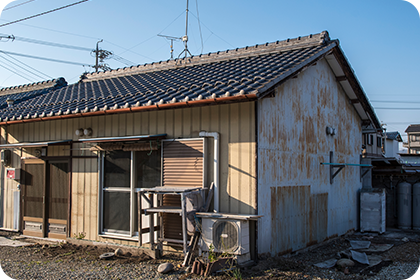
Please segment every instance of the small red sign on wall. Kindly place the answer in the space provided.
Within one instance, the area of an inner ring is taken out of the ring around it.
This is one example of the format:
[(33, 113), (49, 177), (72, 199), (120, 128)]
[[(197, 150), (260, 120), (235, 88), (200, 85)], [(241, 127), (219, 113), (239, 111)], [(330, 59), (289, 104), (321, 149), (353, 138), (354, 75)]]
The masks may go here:
[(19, 180), (20, 178), (20, 169), (11, 168), (7, 168), (6, 171), (6, 175), (8, 179), (12, 179)]

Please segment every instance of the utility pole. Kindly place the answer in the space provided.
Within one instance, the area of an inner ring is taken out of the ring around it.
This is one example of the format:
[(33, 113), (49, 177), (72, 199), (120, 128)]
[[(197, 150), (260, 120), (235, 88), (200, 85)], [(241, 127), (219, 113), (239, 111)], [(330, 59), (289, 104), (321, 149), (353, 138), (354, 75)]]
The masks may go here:
[(96, 49), (91, 52), (91, 54), (94, 53), (95, 55), (95, 66), (92, 67), (94, 68), (96, 73), (99, 72), (99, 69), (105, 70), (111, 70), (111, 68), (105, 63), (103, 63), (105, 59), (109, 58), (114, 54), (110, 51), (99, 49), (99, 43), (103, 42), (103, 39), (102, 39), (96, 43)]

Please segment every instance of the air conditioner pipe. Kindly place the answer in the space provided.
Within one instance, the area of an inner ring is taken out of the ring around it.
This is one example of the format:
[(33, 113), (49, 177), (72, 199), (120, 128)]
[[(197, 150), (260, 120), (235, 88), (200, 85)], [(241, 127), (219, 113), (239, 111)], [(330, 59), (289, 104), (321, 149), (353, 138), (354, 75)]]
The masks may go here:
[(217, 132), (207, 132), (203, 131), (199, 133), (199, 136), (206, 137), (213, 137), (214, 139), (214, 161), (213, 159), (214, 166), (213, 170), (214, 180), (213, 178), (214, 186), (214, 212), (219, 212), (219, 133)]

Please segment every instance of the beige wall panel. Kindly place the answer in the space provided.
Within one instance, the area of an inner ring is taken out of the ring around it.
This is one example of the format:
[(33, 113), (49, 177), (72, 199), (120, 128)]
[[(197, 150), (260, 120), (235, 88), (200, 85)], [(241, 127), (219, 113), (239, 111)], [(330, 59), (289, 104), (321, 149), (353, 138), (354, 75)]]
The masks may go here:
[(162, 112), (154, 111), (150, 111), (149, 114), (149, 134), (152, 135), (157, 134), (158, 129), (157, 126), (158, 126), (157, 117), (158, 114), (162, 114)]
[[(174, 131), (173, 138), (178, 138), (182, 137), (183, 126), (182, 124), (183, 114), (183, 110), (174, 110)], [(173, 137), (169, 137), (167, 138), (171, 138)]]
[(157, 115), (157, 123), (156, 134), (160, 134), (167, 133), (166, 130), (166, 109), (165, 111), (159, 112)]
[(229, 139), (230, 139), (229, 148), (229, 177), (228, 194), (230, 194), (230, 206), (229, 213), (239, 213), (240, 199), (240, 189), (237, 187), (240, 185), (240, 181), (241, 177), (239, 172), (240, 168), (241, 160), (240, 142), (239, 144), (240, 136), (240, 104), (232, 104), (230, 112), (230, 123), (231, 123)]
[(141, 119), (140, 117), (141, 113), (139, 112), (137, 112), (132, 114), (133, 116), (133, 135), (140, 135), (141, 133)]
[(133, 114), (126, 114), (126, 135), (130, 135), (128, 136), (134, 135), (133, 118)]
[[(106, 116), (102, 115), (95, 118), (93, 118), (97, 120), (97, 128), (95, 133), (96, 137), (103, 137), (107, 134), (105, 132), (106, 122)], [(91, 128), (94, 129), (94, 128), (95, 127)]]
[(191, 114), (192, 114), (191, 108), (187, 108), (182, 110), (183, 112), (183, 118), (182, 122), (183, 126), (182, 133), (184, 135), (188, 135), (192, 136), (192, 118)]
[(201, 130), (201, 122), (200, 124), (201, 116), (201, 108), (197, 107), (193, 107), (195, 108), (191, 108), (192, 120), (192, 137), (199, 137), (199, 133)]
[[(240, 181), (238, 185), (240, 201), (245, 201), (249, 202), (254, 200), (254, 196), (252, 192), (252, 181), (253, 183), (252, 175), (254, 171), (255, 167), (253, 159), (256, 155), (251, 153), (255, 150), (251, 147), (256, 146), (251, 143), (253, 142), (252, 135), (253, 135), (252, 128), (255, 127), (249, 124), (252, 124), (253, 116), (252, 112), (254, 111), (252, 106), (250, 106), (250, 103), (240, 103), (240, 114), (239, 118), (240, 122), (240, 141), (239, 145), (240, 153), (239, 151), (240, 163), (239, 167), (240, 177)], [(239, 213), (254, 214), (252, 210), (248, 205), (244, 203), (240, 203)], [(242, 186), (249, 186), (249, 188), (242, 188)]]
[(169, 135), (174, 135), (174, 110), (166, 110), (165, 112), (164, 110), (165, 116), (165, 129), (163, 133), (165, 133)]
[(116, 117), (114, 118), (118, 119), (118, 134), (116, 135), (128, 135), (127, 132), (127, 114), (118, 114), (114, 116)]
[(229, 120), (230, 110), (230, 105), (220, 105), (220, 119), (222, 120), (219, 133), (220, 133), (220, 152), (219, 150), (220, 158), (220, 164), (219, 169), (220, 175), (220, 179), (219, 183), (220, 187), (220, 212), (228, 213), (230, 209), (230, 197), (228, 192), (229, 180), (229, 156), (221, 156), (224, 155), (228, 155), (229, 142), (230, 132), (230, 124)]
[(86, 238), (90, 240), (94, 240), (96, 235), (97, 227), (97, 176), (97, 159), (85, 159), (86, 164), (85, 181), (86, 183), (84, 199), (85, 197), (85, 226)]
[(97, 169), (98, 163), (97, 159), (92, 159), (94, 160), (89, 160), (91, 168), (90, 181), (91, 184), (90, 189), (91, 193), (90, 202), (90, 207), (89, 211), (91, 220), (89, 235), (88, 239), (93, 240), (95, 240), (97, 235), (98, 212), (98, 176)]
[(112, 127), (113, 129), (112, 125), (113, 115), (106, 115), (105, 118), (105, 135), (103, 136), (113, 136), (112, 131)]
[(39, 142), (41, 137), (40, 136), (41, 133), (40, 128), (40, 124), (41, 126), (40, 122), (36, 122), (33, 124), (34, 128), (34, 136), (33, 141), (35, 142)]
[(139, 117), (141, 120), (141, 130), (140, 130), (142, 135), (149, 135), (149, 112), (141, 112), (143, 113), (139, 113)]

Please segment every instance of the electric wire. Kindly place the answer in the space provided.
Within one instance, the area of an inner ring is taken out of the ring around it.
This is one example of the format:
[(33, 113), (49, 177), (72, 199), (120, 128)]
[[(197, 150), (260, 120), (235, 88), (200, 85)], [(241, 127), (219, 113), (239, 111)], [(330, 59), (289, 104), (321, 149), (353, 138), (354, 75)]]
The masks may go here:
[[(128, 51), (129, 52), (150, 60), (154, 60), (153, 59), (143, 55), (135, 52), (130, 49), (128, 49), (124, 47), (118, 45), (109, 41), (105, 40), (103, 41), (106, 42), (117, 47), (121, 48), (125, 50), (124, 52), (120, 53), (121, 54)], [(133, 47), (131, 48), (137, 47), (137, 46), (146, 42), (154, 38), (156, 36), (153, 36), (148, 39)], [(136, 64), (135, 62), (134, 64)]]
[(31, 2), (35, 1), (36, 0), (30, 0), (25, 2), (9, 7), (8, 7), (4, 9), (3, 10), (3, 11), (10, 10), (10, 9), (18, 7)]
[[(99, 38), (95, 37), (88, 36), (72, 33), (59, 30), (50, 29), (50, 28), (41, 27), (33, 25), (31, 25), (23, 23), (18, 23), (18, 25), (20, 25), (33, 28), (44, 30), (52, 32), (54, 32), (62, 34), (74, 36), (84, 38), (96, 40), (99, 40)], [(0, 19), (0, 20), (7, 21), (7, 20)]]
[(67, 61), (55, 59), (41, 57), (29, 55), (16, 53), (13, 52), (3, 51), (0, 50), (0, 53), (3, 53), (12, 55), (19, 56), (36, 59), (49, 61), (52, 62), (62, 63), (75, 65), (82, 66), (93, 66), (85, 63), (81, 63), (69, 61)]
[(119, 62), (128, 66), (137, 64), (133, 62), (114, 54), (111, 58)]
[[(16, 36), (12, 35), (7, 35), (10, 37), (14, 40), (30, 43), (31, 43), (56, 47), (71, 49), (83, 51), (92, 51), (92, 49), (90, 48), (76, 46), (58, 43), (45, 41), (34, 39)], [(0, 36), (4, 35), (5, 36), (8, 34), (0, 34)]]
[(404, 108), (388, 107), (375, 107), (375, 109), (380, 110), (420, 110), (420, 108)]
[[(5, 57), (0, 54), (0, 59), (1, 57), (4, 61), (5, 60), (11, 64), (13, 64), (8, 66), (11, 67), (16, 71), (20, 71), (18, 72), (24, 73), (22, 70), (29, 72), (28, 73), (34, 76), (38, 79), (44, 80), (45, 79), (44, 77), (25, 68), (21, 66), (16, 64), (9, 59)], [(21, 68), (19, 69), (18, 69), (15, 67)]]
[(176, 21), (177, 19), (183, 15), (185, 11), (184, 11), (176, 18), (168, 25), (161, 31), (157, 34), (160, 34), (164, 31)]
[[(233, 48), (235, 48), (235, 46), (234, 46), (222, 38), (216, 34), (208, 27), (202, 22), (200, 21), (203, 26), (208, 30), (209, 30), (212, 35), (214, 35), (221, 40), (229, 45)], [(191, 15), (192, 15), (198, 20), (199, 20), (196, 15), (195, 16), (192, 12)]]
[(201, 24), (199, 18), (198, 0), (196, 0), (196, 6), (197, 14), (197, 18), (199, 29), (200, 36), (201, 40), (201, 53), (203, 53), (204, 46), (202, 34), (201, 28)]
[(416, 103), (420, 103), (420, 101), (393, 101), (385, 100), (387, 101), (383, 100), (385, 101), (375, 100), (371, 100), (371, 102), (375, 102), (388, 103), (398, 103), (407, 104)]
[(66, 8), (79, 4), (90, 0), (82, 0), (78, 2), (77, 2), (64, 6), (51, 10), (44, 12), (31, 16), (21, 19), (10, 22), (3, 24), (0, 25), (0, 27), (3, 27), (12, 24), (16, 23), (30, 19), (47, 14), (53, 12)]
[(44, 76), (43, 79), (45, 79), (45, 77), (50, 78), (48, 79), (53, 79), (52, 77), (34, 68), (29, 65), (27, 65), (27, 64), (8, 54), (4, 53), (4, 55), (5, 55), (17, 62), (29, 68), (34, 71), (39, 73), (40, 74)]
[[(153, 36), (141, 42), (140, 43), (135, 45), (135, 46), (128, 48), (129, 49), (123, 48), (126, 49), (122, 52), (118, 54), (120, 55), (128, 51), (131, 52), (133, 51), (130, 50), (152, 39), (156, 37), (155, 36), (154, 34)], [(151, 58), (143, 55), (137, 54), (139, 55), (145, 58), (152, 60), (155, 60)], [(132, 53), (138, 54), (134, 52)], [(110, 43), (109, 41), (108, 43)]]
[(26, 80), (30, 81), (28, 82), (34, 82), (28, 78), (27, 77), (20, 74), (12, 70), (1, 64), (0, 63), (0, 67), (1, 67), (21, 77), (25, 79)]

